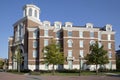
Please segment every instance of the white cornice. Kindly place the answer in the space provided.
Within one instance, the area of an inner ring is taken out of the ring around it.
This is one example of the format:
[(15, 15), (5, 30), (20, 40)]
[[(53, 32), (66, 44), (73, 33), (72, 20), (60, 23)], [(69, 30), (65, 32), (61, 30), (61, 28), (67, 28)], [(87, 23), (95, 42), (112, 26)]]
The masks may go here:
[(41, 23), (40, 20), (30, 17), (26, 16), (28, 17), (25, 17), (19, 20), (15, 23), (14, 22), (13, 27), (17, 25), (27, 19), (37, 23), (40, 25), (42, 25), (42, 21)]
[(27, 28), (29, 32), (30, 31), (34, 31), (38, 29), (39, 28)]

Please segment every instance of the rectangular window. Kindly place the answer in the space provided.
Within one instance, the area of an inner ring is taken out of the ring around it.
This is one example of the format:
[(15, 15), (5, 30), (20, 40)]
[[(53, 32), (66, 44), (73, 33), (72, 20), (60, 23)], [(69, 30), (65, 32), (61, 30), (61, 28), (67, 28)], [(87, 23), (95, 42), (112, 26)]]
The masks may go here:
[(72, 31), (68, 31), (68, 37), (72, 37)]
[(92, 30), (90, 33), (90, 37), (93, 38), (94, 38), (94, 32)]
[(79, 37), (82, 38), (83, 38), (83, 32), (79, 31)]
[(68, 57), (72, 57), (72, 50), (68, 50)]
[(37, 58), (37, 50), (33, 50), (33, 58)]
[(98, 32), (98, 40), (101, 40), (101, 32)]
[(33, 42), (33, 48), (37, 48), (37, 41), (35, 39)]
[(108, 34), (108, 40), (111, 40), (111, 36), (112, 35)]
[(38, 38), (38, 31), (36, 29), (33, 33), (33, 38), (36, 38), (34, 39)]
[(80, 40), (79, 43), (80, 47), (83, 48), (83, 40)]
[(111, 49), (111, 43), (108, 43), (108, 49)]
[(83, 50), (80, 50), (80, 55), (83, 59), (84, 55)]
[(44, 30), (44, 36), (47, 37), (48, 35), (48, 30)]
[(56, 38), (60, 38), (60, 31), (57, 31), (56, 34)]
[(112, 69), (112, 61), (109, 61), (109, 69)]
[(108, 53), (108, 57), (111, 58), (112, 58), (112, 52), (110, 50)]
[(48, 39), (44, 39), (44, 46), (48, 46)]

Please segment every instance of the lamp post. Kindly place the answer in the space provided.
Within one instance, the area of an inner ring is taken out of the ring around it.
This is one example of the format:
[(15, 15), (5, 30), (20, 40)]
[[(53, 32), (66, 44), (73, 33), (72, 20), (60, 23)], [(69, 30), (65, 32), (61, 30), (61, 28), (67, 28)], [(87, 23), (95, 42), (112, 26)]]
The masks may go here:
[(79, 54), (79, 77), (81, 74), (81, 56)]

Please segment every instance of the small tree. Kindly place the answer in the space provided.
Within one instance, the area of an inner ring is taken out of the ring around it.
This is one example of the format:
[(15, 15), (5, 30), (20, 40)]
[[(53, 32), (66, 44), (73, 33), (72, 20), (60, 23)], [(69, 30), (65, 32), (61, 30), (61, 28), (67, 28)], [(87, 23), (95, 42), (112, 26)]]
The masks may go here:
[(90, 54), (86, 54), (88, 55), (84, 58), (88, 61), (85, 63), (90, 64), (94, 64), (96, 67), (96, 74), (98, 74), (98, 65), (103, 65), (109, 63), (108, 56), (107, 55), (107, 51), (103, 49), (103, 46), (99, 46), (98, 42), (94, 43), (96, 44), (90, 45)]
[(3, 68), (4, 63), (3, 60), (0, 60), (0, 69), (4, 69)]
[(61, 52), (61, 49), (60, 45), (56, 44), (54, 40), (53, 41), (52, 39), (51, 44), (47, 45), (49, 46), (44, 47), (43, 51), (44, 55), (44, 59), (43, 63), (47, 63), (48, 65), (51, 64), (53, 65), (52, 71), (54, 76), (55, 71), (54, 66), (58, 64), (63, 64), (64, 63), (64, 59), (63, 52)]
[(13, 60), (14, 58), (17, 63), (17, 69), (19, 73), (20, 71), (20, 66), (23, 60), (22, 61), (22, 56), (19, 46), (17, 46), (17, 48), (16, 52), (13, 56)]

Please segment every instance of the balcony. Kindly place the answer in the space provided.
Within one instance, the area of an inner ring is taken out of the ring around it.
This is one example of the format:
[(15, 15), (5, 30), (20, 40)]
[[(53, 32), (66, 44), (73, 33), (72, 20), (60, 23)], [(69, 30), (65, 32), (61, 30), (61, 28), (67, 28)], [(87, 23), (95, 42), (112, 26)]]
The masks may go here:
[(67, 61), (72, 60), (72, 61), (76, 58), (72, 56), (73, 57), (68, 56), (67, 59)]

